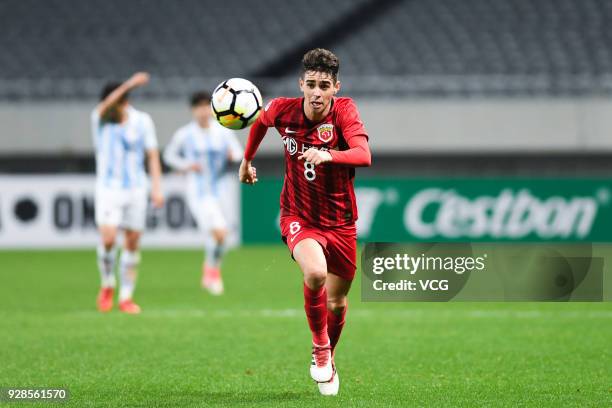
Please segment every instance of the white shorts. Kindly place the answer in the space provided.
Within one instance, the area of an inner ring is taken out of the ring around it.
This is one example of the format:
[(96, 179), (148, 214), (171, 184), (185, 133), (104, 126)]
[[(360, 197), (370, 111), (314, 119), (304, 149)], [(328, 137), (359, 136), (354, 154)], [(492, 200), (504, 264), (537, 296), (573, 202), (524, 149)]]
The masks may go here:
[(147, 204), (147, 190), (142, 188), (138, 189), (122, 190), (115, 189), (97, 188), (95, 198), (95, 217), (97, 226), (113, 226), (136, 231), (140, 231), (144, 230), (146, 222)]
[(208, 197), (196, 198), (191, 196), (187, 198), (190, 211), (194, 217), (198, 226), (201, 231), (207, 231), (227, 228), (227, 223), (223, 214), (219, 201), (213, 197)]

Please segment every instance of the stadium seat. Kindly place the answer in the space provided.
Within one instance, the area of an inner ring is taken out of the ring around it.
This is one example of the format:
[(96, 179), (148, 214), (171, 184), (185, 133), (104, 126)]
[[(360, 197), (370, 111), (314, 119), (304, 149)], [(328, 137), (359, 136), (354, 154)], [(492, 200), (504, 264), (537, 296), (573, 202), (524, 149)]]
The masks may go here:
[[(90, 2), (74, 0), (4, 0), (0, 8), (0, 99), (31, 98), (94, 98), (105, 79), (125, 77), (137, 70), (149, 70), (154, 79), (144, 95), (148, 98), (167, 98), (182, 97), (196, 86), (210, 88), (224, 78), (253, 75), (293, 50), (352, 11), (366, 4), (369, 0), (314, 0), (304, 3), (269, 0), (262, 2), (231, 0), (224, 2), (189, 0), (167, 2), (159, 0), (139, 1), (110, 0)], [(345, 89), (356, 95), (393, 95), (408, 96), (431, 95), (577, 95), (609, 91), (612, 71), (612, 36), (608, 29), (612, 24), (612, 2), (605, 0), (404, 0), (394, 2), (377, 16), (345, 26), (350, 32), (325, 44), (340, 56)], [(282, 93), (295, 86), (293, 76), (278, 81), (260, 80), (270, 91)]]

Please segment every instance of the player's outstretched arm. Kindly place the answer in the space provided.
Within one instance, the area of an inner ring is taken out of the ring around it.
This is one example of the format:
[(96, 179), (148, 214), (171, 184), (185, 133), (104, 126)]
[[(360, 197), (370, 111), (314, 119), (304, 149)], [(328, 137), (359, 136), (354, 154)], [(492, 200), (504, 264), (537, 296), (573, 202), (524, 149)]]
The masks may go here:
[(151, 179), (151, 197), (154, 207), (159, 208), (163, 206), (164, 202), (164, 198), (163, 193), (161, 187), (161, 167), (159, 151), (156, 149), (148, 149), (147, 152), (147, 158), (148, 168)]
[(239, 173), (239, 180), (244, 183), (254, 185), (258, 180), (256, 174), (256, 168), (251, 165), (253, 159), (259, 146), (265, 135), (268, 127), (263, 123), (260, 116), (251, 127), (247, 141), (243, 159), (240, 166)]
[(173, 136), (171, 140), (164, 150), (162, 157), (165, 163), (174, 170), (179, 172), (183, 172), (193, 171), (198, 172), (202, 170), (202, 166), (187, 159), (180, 155), (183, 148), (184, 140), (184, 133), (178, 131)]
[(135, 88), (146, 85), (149, 81), (150, 77), (148, 73), (144, 72), (137, 72), (124, 82), (116, 89), (108, 95), (105, 99), (101, 101), (97, 107), (98, 115), (103, 116), (107, 112), (109, 108), (119, 101), (124, 94)]
[(371, 154), (367, 137), (365, 136), (354, 136), (347, 141), (349, 149), (341, 151), (337, 150), (333, 150), (329, 152), (331, 156), (331, 162), (337, 164), (356, 167), (367, 167), (371, 166)]

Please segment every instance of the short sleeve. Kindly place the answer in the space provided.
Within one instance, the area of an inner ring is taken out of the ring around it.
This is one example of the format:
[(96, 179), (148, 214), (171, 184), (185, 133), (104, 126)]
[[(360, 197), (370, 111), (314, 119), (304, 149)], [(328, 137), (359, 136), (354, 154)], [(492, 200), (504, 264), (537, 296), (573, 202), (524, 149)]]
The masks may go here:
[(356, 136), (364, 136), (367, 140), (368, 136), (363, 123), (361, 119), (355, 103), (349, 98), (340, 111), (339, 122), (340, 128), (346, 141)]
[(163, 160), (168, 166), (173, 168), (177, 170), (183, 171), (187, 169), (192, 163), (184, 157), (181, 153), (184, 148), (184, 141), (186, 132), (182, 128), (176, 131), (171, 139), (169, 143), (166, 147), (163, 152)]
[(90, 121), (91, 131), (93, 142), (95, 147), (98, 148), (98, 138), (100, 130), (100, 119), (101, 121), (100, 115), (97, 108), (93, 109), (90, 115)]
[(275, 119), (277, 116), (280, 108), (282, 104), (281, 98), (276, 98), (269, 101), (263, 108), (259, 117), (259, 120), (261, 124), (267, 127), (273, 127), (274, 125)]
[(155, 128), (153, 121), (149, 114), (143, 114), (142, 124), (143, 128), (144, 136), (144, 141), (145, 149), (148, 150), (157, 149), (158, 147)]
[(90, 120), (92, 127), (96, 127), (99, 125), (100, 121), (100, 115), (97, 108), (93, 109), (90, 115)]

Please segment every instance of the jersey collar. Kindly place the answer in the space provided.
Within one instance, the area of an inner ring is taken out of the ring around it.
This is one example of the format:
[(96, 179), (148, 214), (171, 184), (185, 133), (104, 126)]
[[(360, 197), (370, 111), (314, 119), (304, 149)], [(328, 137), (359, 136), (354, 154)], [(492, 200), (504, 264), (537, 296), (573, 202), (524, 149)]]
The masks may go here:
[(326, 121), (328, 117), (332, 114), (333, 108), (336, 100), (336, 96), (332, 97), (330, 109), (327, 115), (321, 120), (317, 122), (313, 122), (309, 120), (305, 112), (304, 105), (305, 101), (305, 97), (301, 97), (301, 108), (305, 123), (309, 125), (311, 127), (315, 126)]

